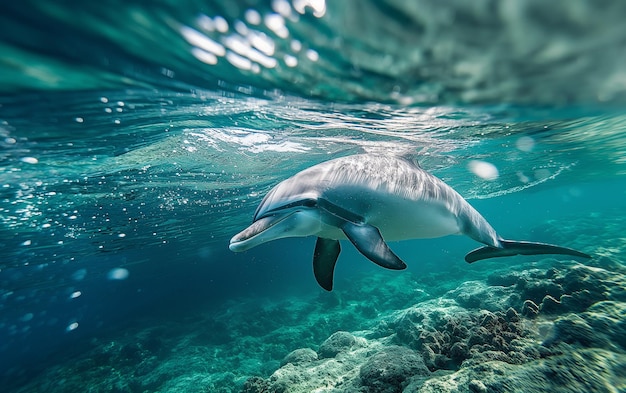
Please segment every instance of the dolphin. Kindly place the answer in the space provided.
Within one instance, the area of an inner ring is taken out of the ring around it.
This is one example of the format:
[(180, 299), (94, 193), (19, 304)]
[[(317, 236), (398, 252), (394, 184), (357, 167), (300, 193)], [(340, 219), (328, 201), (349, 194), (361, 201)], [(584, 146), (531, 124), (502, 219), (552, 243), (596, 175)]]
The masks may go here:
[(468, 253), (464, 259), (469, 263), (490, 258), (518, 255), (561, 254), (584, 258), (592, 258), (587, 254), (568, 248), (542, 243), (506, 240), (499, 236), (487, 220), (457, 192), (441, 180), (421, 168), (417, 163), (401, 157), (365, 154), (359, 154), (335, 159), (312, 166), (279, 183), (264, 197), (255, 212), (252, 224), (231, 239), (229, 249), (235, 252), (241, 252), (273, 240), (288, 237), (317, 236), (313, 259), (314, 274), (319, 286), (328, 291), (332, 290), (335, 265), (340, 252), (340, 240), (348, 239), (362, 255), (382, 267), (397, 270), (405, 269), (407, 265), (390, 249), (386, 242), (419, 238), (434, 238), (454, 234), (465, 235), (485, 245)]

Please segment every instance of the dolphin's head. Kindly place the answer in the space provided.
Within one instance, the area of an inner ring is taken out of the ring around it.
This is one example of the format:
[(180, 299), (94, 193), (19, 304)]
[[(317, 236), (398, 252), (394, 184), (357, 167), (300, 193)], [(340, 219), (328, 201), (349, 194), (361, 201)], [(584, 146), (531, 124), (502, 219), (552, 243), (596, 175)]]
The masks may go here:
[(244, 251), (269, 241), (287, 237), (295, 237), (308, 236), (318, 232), (321, 224), (319, 211), (317, 207), (317, 194), (308, 192), (296, 192), (288, 180), (276, 186), (268, 193), (257, 208), (252, 224), (231, 239), (229, 247), (231, 251), (239, 252)]

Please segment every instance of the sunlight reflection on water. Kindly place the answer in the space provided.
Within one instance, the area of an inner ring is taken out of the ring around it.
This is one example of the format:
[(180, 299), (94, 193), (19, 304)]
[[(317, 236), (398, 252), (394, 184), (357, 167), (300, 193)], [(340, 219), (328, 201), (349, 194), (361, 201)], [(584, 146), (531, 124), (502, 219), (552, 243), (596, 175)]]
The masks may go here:
[[(311, 8), (315, 17), (320, 18), (324, 16), (326, 11), (326, 5), (324, 0), (298, 0), (293, 2), (293, 6), (285, 0), (271, 2), (274, 12), (270, 12), (263, 15), (255, 9), (247, 9), (244, 14), (245, 22), (241, 20), (234, 20), (232, 30), (226, 19), (221, 16), (210, 16), (203, 14), (196, 18), (195, 24), (202, 32), (186, 25), (180, 26), (180, 33), (191, 46), (191, 54), (203, 63), (210, 65), (216, 65), (220, 58), (224, 58), (232, 65), (240, 69), (257, 73), (261, 72), (261, 67), (271, 69), (278, 66), (280, 59), (284, 65), (291, 68), (296, 67), (300, 61), (298, 55), (303, 47), (299, 40), (290, 40), (287, 45), (280, 45), (280, 53), (277, 53), (276, 39), (287, 41), (290, 34), (284, 19), (289, 19), (293, 22), (297, 22), (299, 14), (304, 14)], [(304, 57), (314, 63), (319, 60), (319, 53), (310, 47), (304, 53)], [(268, 32), (260, 30), (262, 21)], [(284, 52), (287, 48), (291, 49), (291, 53)]]

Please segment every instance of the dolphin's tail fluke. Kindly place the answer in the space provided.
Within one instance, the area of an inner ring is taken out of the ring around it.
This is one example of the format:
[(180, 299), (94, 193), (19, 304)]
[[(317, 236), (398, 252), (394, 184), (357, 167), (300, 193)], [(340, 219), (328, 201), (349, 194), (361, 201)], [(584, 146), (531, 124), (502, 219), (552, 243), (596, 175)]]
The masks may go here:
[(480, 260), (492, 258), (519, 255), (532, 255), (553, 254), (568, 255), (583, 258), (591, 258), (591, 256), (573, 249), (548, 244), (520, 241), (505, 240), (499, 239), (503, 248), (498, 248), (490, 246), (485, 246), (474, 250), (468, 253), (465, 257), (466, 262), (471, 263)]

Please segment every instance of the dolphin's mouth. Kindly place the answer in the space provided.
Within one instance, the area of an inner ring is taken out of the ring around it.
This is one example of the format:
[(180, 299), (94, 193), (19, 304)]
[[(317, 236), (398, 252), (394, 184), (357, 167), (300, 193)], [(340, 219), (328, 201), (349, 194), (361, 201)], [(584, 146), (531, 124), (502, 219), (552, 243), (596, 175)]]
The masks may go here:
[(259, 244), (263, 243), (266, 240), (259, 236), (282, 221), (291, 216), (291, 214), (276, 216), (278, 215), (264, 217), (256, 221), (242, 231), (231, 238), (229, 246), (229, 250), (236, 252), (242, 252), (254, 247)]

